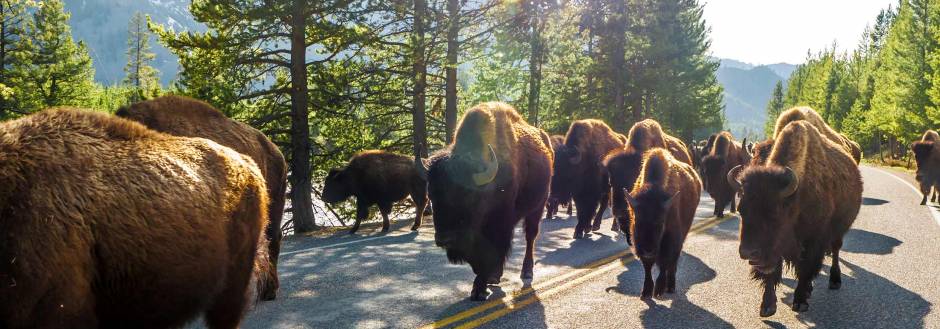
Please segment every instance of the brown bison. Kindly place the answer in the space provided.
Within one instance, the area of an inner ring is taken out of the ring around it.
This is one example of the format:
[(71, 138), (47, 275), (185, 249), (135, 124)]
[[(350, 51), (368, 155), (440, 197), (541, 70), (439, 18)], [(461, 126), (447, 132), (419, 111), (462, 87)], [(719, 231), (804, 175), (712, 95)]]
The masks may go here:
[[(571, 199), (561, 200), (557, 197), (554, 197), (550, 195), (546, 205), (546, 219), (552, 219), (557, 213), (559, 205), (566, 204), (567, 214), (570, 218), (573, 209)], [(557, 154), (559, 150), (563, 148), (565, 140), (565, 136), (561, 135), (552, 135), (550, 138), (553, 151)]]
[(637, 123), (632, 127), (628, 135), (628, 142), (624, 148), (613, 150), (606, 155), (603, 163), (607, 170), (612, 191), (611, 202), (611, 207), (616, 220), (621, 231), (627, 235), (628, 244), (630, 243), (629, 226), (632, 215), (625, 200), (624, 191), (632, 189), (640, 174), (641, 167), (644, 153), (654, 147), (665, 148), (670, 151), (671, 155), (677, 160), (691, 165), (692, 162), (685, 145), (679, 140), (662, 132), (662, 128), (656, 121), (648, 119)]
[(701, 168), (703, 184), (705, 189), (715, 202), (714, 212), (714, 216), (719, 217), (724, 217), (724, 209), (730, 205), (729, 212), (737, 212), (735, 200), (736, 190), (733, 191), (726, 178), (730, 170), (735, 167), (747, 163), (747, 155), (741, 144), (734, 141), (732, 136), (729, 132), (724, 131), (717, 136), (712, 147), (703, 158)]
[(382, 232), (388, 232), (390, 223), (388, 216), (392, 209), (393, 204), (410, 196), (415, 205), (415, 222), (411, 228), (414, 232), (420, 227), (427, 199), (427, 183), (420, 175), (412, 157), (383, 151), (372, 150), (359, 153), (352, 157), (347, 166), (341, 169), (332, 169), (326, 178), (322, 196), (324, 201), (330, 203), (340, 202), (352, 196), (356, 197), (357, 213), (355, 223), (350, 231), (351, 235), (359, 229), (361, 221), (369, 216), (369, 208), (373, 205), (378, 205), (383, 221)]
[(435, 243), (445, 249), (449, 260), (454, 263), (469, 263), (476, 276), (470, 296), (472, 300), (485, 300), (488, 294), (486, 285), (499, 283), (511, 244), (514, 227), (524, 217), (526, 245), (521, 277), (529, 281), (533, 275), (535, 240), (538, 234), (542, 214), (548, 195), (552, 173), (553, 153), (548, 135), (539, 129), (528, 125), (512, 107), (504, 103), (492, 102), (477, 105), (464, 115), (451, 145), (430, 158), (429, 168), (419, 167), (427, 178), (429, 196), (434, 207)]
[(751, 264), (753, 277), (762, 282), (764, 292), (759, 315), (766, 317), (776, 313), (776, 286), (780, 282), (784, 261), (795, 270), (798, 282), (794, 295), (792, 309), (799, 312), (806, 311), (812, 290), (812, 281), (820, 271), (825, 254), (831, 251), (832, 261), (829, 282), (829, 289), (839, 289), (841, 285), (839, 254), (844, 236), (854, 222), (862, 201), (862, 181), (857, 165), (852, 157), (838, 144), (828, 139), (810, 122), (799, 120), (790, 123), (779, 131), (769, 158), (763, 166), (750, 166), (736, 179), (730, 175), (729, 183), (744, 189), (741, 203), (740, 256)]
[[(676, 275), (677, 265), (685, 239), (690, 229), (700, 199), (701, 183), (692, 165), (676, 160), (667, 150), (655, 148), (645, 153), (641, 173), (632, 191), (624, 194), (625, 201), (629, 203), (635, 215), (630, 227), (634, 241), (634, 253), (643, 263), (645, 275), (641, 298), (659, 297), (665, 292), (674, 293), (676, 286)], [(658, 265), (659, 273), (654, 288), (651, 271), (654, 264)]]
[(178, 136), (206, 138), (250, 157), (256, 163), (265, 179), (270, 203), (268, 216), (269, 220), (266, 230), (268, 245), (268, 254), (269, 265), (264, 267), (269, 271), (264, 281), (259, 281), (259, 297), (264, 300), (272, 300), (276, 298), (279, 285), (277, 271), (277, 264), (282, 236), (281, 222), (284, 211), (287, 173), (287, 166), (284, 157), (276, 145), (269, 140), (263, 133), (245, 124), (228, 118), (221, 112), (205, 102), (181, 96), (166, 96), (136, 103), (118, 110), (116, 116), (136, 121), (156, 131)]
[(583, 238), (586, 232), (599, 230), (604, 212), (608, 206), (610, 186), (608, 176), (603, 163), (604, 156), (610, 151), (623, 148), (624, 144), (618, 134), (601, 121), (592, 119), (573, 121), (566, 136), (564, 145), (555, 153), (554, 172), (551, 187), (550, 197), (560, 200), (573, 199), (578, 210), (577, 214), (578, 222), (574, 234), (575, 239)]
[(940, 142), (940, 136), (935, 130), (928, 130), (924, 134), (921, 140), (913, 143), (912, 148), (917, 166), (916, 179), (920, 186), (920, 189), (923, 194), (921, 205), (925, 205), (932, 189), (933, 195), (931, 202), (937, 202), (938, 192), (940, 189), (940, 146), (936, 143)]
[(817, 128), (823, 136), (839, 145), (854, 159), (857, 164), (860, 162), (862, 154), (860, 146), (849, 138), (837, 132), (827, 124), (823, 119), (816, 111), (809, 107), (798, 107), (792, 108), (780, 114), (775, 124), (774, 139), (778, 136), (781, 130), (790, 122), (801, 120), (805, 120)]
[(21, 119), (0, 124), (0, 231), (4, 234), (0, 247), (0, 328), (176, 328), (203, 314), (209, 328), (236, 328), (251, 298), (248, 293), (257, 252), (267, 251), (263, 243), (268, 200), (264, 179), (252, 159), (206, 139), (177, 137), (150, 130), (140, 124), (101, 113), (66, 108), (47, 110)]

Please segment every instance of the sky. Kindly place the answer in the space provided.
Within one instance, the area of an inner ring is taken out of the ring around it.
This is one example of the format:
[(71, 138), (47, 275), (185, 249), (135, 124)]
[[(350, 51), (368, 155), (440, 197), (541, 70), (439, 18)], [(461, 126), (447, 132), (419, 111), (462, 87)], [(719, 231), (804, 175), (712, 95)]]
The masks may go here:
[(711, 50), (716, 57), (733, 59), (753, 64), (771, 64), (783, 62), (797, 64), (804, 62), (808, 50), (816, 51), (829, 47), (835, 41), (839, 50), (850, 50), (856, 47), (866, 26), (873, 23), (880, 10), (896, 4), (898, 0), (701, 0), (704, 4), (704, 17), (711, 30)]

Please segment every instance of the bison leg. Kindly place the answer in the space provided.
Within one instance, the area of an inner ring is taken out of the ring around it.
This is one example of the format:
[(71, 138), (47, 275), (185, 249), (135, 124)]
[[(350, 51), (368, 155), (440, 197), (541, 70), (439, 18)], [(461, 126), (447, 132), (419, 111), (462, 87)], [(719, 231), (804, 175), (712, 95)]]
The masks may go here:
[(427, 202), (426, 192), (422, 191), (422, 192), (413, 193), (411, 196), (413, 201), (415, 205), (415, 221), (411, 229), (413, 231), (417, 231), (421, 225), (423, 220), (423, 215), (424, 215)]
[(569, 217), (572, 216), (573, 212), (573, 204), (571, 200), (567, 200), (569, 201), (566, 203), (567, 214)]
[(555, 214), (557, 213), (558, 203), (557, 201), (554, 201), (550, 199), (546, 204), (546, 212), (545, 219), (550, 219), (554, 218)]
[(355, 222), (349, 233), (350, 234), (355, 234), (358, 230), (360, 226), (362, 220), (368, 218), (369, 212), (369, 206), (363, 202), (357, 200), (357, 213), (356, 217)]
[(832, 264), (830, 270), (829, 285), (829, 289), (833, 290), (837, 290), (841, 288), (841, 277), (840, 258), (839, 253), (841, 249), (843, 241), (841, 237), (835, 239), (832, 243), (831, 249), (832, 255)]
[(385, 204), (379, 204), (379, 209), (381, 214), (383, 218), (383, 221), (382, 232), (388, 232), (390, 228), (390, 224), (389, 215), (391, 213), (392, 207), (393, 206), (390, 202)]
[(938, 199), (940, 199), (940, 190), (937, 186), (934, 186), (932, 190), (933, 190), (932, 199), (931, 197), (931, 202), (935, 202), (934, 203), (938, 202)]
[[(592, 231), (596, 231), (600, 230), (601, 224), (602, 224), (603, 216), (608, 206), (609, 200), (609, 195), (606, 194), (601, 197), (599, 208), (594, 217), (593, 222)], [(616, 221), (613, 222), (616, 223)]]
[(763, 291), (759, 313), (761, 317), (768, 317), (774, 315), (776, 312), (776, 306), (777, 302), (776, 297), (776, 288), (781, 279), (782, 273), (782, 261), (780, 261), (772, 272), (768, 273), (760, 273), (753, 269), (752, 272), (755, 278), (761, 280)]
[(574, 235), (574, 239), (580, 239), (584, 237), (584, 234), (590, 232), (591, 228), (591, 221), (596, 211), (597, 203), (595, 200), (586, 200), (583, 198), (576, 198), (575, 202), (579, 210), (577, 215), (578, 221)]
[(492, 272), (489, 276), (487, 280), (487, 284), (492, 285), (498, 285), (501, 281), (502, 275), (503, 277), (504, 267), (504, 263), (500, 263), (495, 271)]
[(252, 273), (250, 260), (238, 266), (233, 265), (226, 277), (227, 283), (224, 289), (214, 300), (213, 305), (209, 308), (205, 314), (205, 322), (208, 328), (213, 329), (231, 329), (238, 328), (244, 313), (248, 305), (249, 298), (246, 289), (250, 281)]
[(470, 300), (475, 301), (485, 301), (489, 294), (487, 286), (491, 277), (489, 269), (484, 267), (482, 264), (475, 262), (470, 262), (471, 267), (475, 275), (475, 277), (470, 295)]
[(798, 283), (794, 295), (792, 310), (798, 312), (804, 312), (809, 309), (808, 300), (811, 296), (813, 288), (812, 283), (813, 278), (818, 274), (821, 268), (823, 255), (817, 246), (809, 246), (805, 250), (801, 261), (797, 265), (797, 277)]
[(641, 300), (648, 300), (652, 298), (654, 285), (651, 272), (652, 268), (654, 264), (655, 260), (651, 259), (643, 259), (642, 261), (644, 268), (644, 279), (643, 288), (641, 292)]
[(736, 193), (734, 192), (733, 191), (730, 197), (730, 205), (729, 212), (733, 213), (737, 213), (738, 211), (738, 209), (736, 203)]
[(666, 289), (667, 283), (667, 279), (669, 275), (669, 270), (671, 267), (667, 260), (663, 260), (661, 259), (663, 255), (661, 255), (659, 260), (657, 260), (656, 264), (660, 270), (656, 279), (654, 287), (654, 291), (653, 296), (656, 298), (660, 298), (664, 293)]
[(540, 227), (540, 216), (539, 212), (534, 212), (525, 218), (524, 226), (526, 242), (526, 249), (523, 262), (521, 274), (521, 279), (526, 280), (532, 280), (534, 276), (533, 272), (534, 264), (534, 257), (535, 243), (539, 233)]
[(920, 205), (926, 205), (926, 204), (931, 192), (931, 186), (928, 184), (921, 183), (920, 185), (920, 189), (923, 195)]

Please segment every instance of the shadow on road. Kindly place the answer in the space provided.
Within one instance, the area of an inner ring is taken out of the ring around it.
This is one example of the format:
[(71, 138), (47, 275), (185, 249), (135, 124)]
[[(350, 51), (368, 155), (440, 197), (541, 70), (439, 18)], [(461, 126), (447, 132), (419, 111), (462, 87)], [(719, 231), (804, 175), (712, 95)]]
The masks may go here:
[[(706, 328), (732, 328), (731, 324), (723, 320), (714, 314), (692, 303), (687, 299), (686, 294), (691, 286), (713, 280), (716, 276), (716, 271), (711, 268), (695, 256), (683, 252), (680, 258), (677, 273), (676, 294), (666, 294), (665, 299), (671, 300), (671, 305), (667, 307), (661, 300), (648, 301), (649, 309), (642, 311), (641, 320), (644, 328), (672, 328), (683, 327)], [(638, 298), (641, 292), (644, 275), (644, 271), (641, 262), (634, 261), (626, 265), (626, 270), (618, 276), (618, 286), (606, 288), (607, 293), (615, 292)], [(655, 267), (653, 272), (654, 280), (658, 273)], [(677, 322), (680, 318), (682, 322)]]
[(881, 199), (871, 198), (867, 197), (863, 197), (862, 205), (876, 206), (885, 204), (889, 203), (889, 201)]
[(894, 248), (902, 244), (903, 242), (892, 237), (877, 233), (859, 229), (850, 229), (844, 238), (843, 248), (842, 250), (847, 252), (868, 254), (885, 255), (893, 253)]

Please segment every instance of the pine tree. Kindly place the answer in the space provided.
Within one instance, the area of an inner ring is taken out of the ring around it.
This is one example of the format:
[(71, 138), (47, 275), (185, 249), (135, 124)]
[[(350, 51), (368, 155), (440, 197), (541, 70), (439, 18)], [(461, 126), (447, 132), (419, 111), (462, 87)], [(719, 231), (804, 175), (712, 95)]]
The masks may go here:
[(775, 128), (774, 127), (776, 120), (785, 107), (784, 101), (783, 82), (778, 80), (773, 90), (771, 99), (768, 103), (766, 108), (767, 116), (764, 129), (765, 135), (767, 138), (771, 138)]
[(74, 42), (68, 22), (70, 15), (64, 11), (62, 0), (44, 0), (35, 11), (26, 31), (27, 42), (22, 43), (23, 50), (19, 52), (19, 58), (29, 58), (29, 61), (19, 60), (14, 64), (15, 75), (20, 93), (14, 97), (23, 110), (30, 112), (47, 107), (67, 105), (80, 105), (88, 96), (93, 86), (94, 69), (85, 44), (81, 42)]
[(128, 31), (129, 35), (127, 44), (128, 48), (127, 53), (128, 61), (124, 69), (127, 74), (123, 83), (133, 87), (132, 101), (138, 101), (155, 95), (155, 91), (159, 89), (158, 71), (150, 65), (155, 58), (155, 54), (151, 50), (150, 43), (151, 33), (148, 27), (148, 17), (138, 11), (131, 18)]
[(0, 120), (18, 113), (19, 111), (12, 100), (18, 89), (14, 82), (13, 75), (13, 64), (18, 61), (29, 61), (29, 56), (16, 56), (17, 52), (21, 51), (29, 18), (27, 9), (32, 3), (26, 0), (0, 0)]

